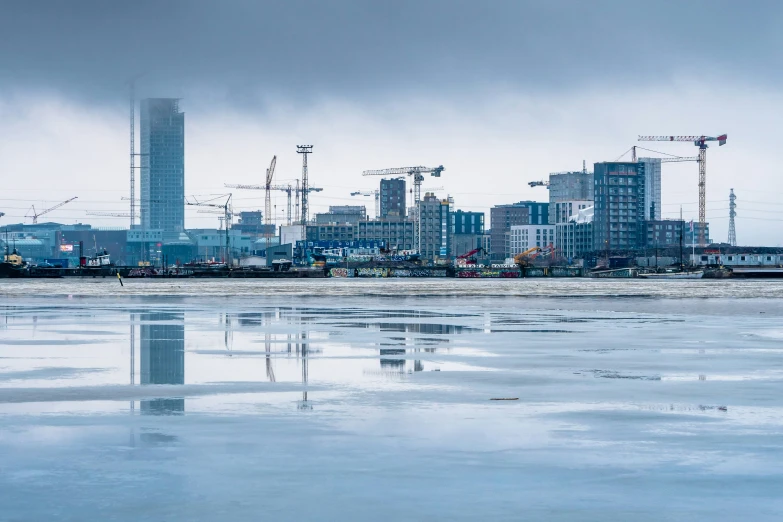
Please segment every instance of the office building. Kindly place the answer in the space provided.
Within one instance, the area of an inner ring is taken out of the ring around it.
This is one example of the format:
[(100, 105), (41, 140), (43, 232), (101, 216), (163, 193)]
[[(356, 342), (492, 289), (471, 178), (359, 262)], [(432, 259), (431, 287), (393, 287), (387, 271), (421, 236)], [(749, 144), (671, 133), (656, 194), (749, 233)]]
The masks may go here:
[(595, 200), (593, 225), (594, 249), (599, 251), (610, 250), (626, 251), (644, 247), (646, 235), (645, 222), (645, 210), (646, 164), (641, 162), (604, 162), (594, 164)]
[(307, 226), (307, 241), (352, 241), (358, 238), (358, 223), (347, 223), (343, 222), (341, 223), (319, 224)]
[[(701, 226), (698, 221), (685, 222), (684, 239), (685, 245), (690, 247), (694, 245), (698, 247), (699, 245), (699, 233)], [(712, 244), (712, 240), (710, 238), (709, 223), (705, 223), (705, 243), (708, 245)]]
[(178, 99), (162, 98), (154, 98), (141, 100), (140, 111), (141, 180), (140, 187), (141, 226), (145, 230), (162, 230), (164, 240), (180, 240), (180, 233), (185, 231), (184, 214), (184, 113), (180, 111)]
[(577, 171), (575, 172), (563, 172), (550, 174), (549, 179), (549, 198), (550, 204), (565, 201), (592, 201), (594, 198), (594, 184), (593, 173), (589, 173), (585, 171)]
[(342, 206), (329, 206), (329, 212), (316, 214), (316, 224), (356, 224), (367, 219), (366, 206), (356, 206), (344, 205)]
[(645, 197), (644, 220), (651, 221), (661, 220), (661, 158), (639, 158), (639, 162), (644, 164), (645, 174)]
[(490, 256), (493, 261), (501, 261), (506, 258), (506, 253), (510, 247), (507, 243), (507, 234), (510, 230), (512, 226), (529, 224), (529, 208), (526, 206), (514, 204), (512, 205), (498, 205), (490, 209), (490, 244), (491, 242)]
[(404, 217), (406, 214), (406, 182), (405, 178), (397, 178), (393, 179), (382, 179), (380, 182), (380, 218), (384, 219), (391, 217)]
[(580, 209), (565, 222), (559, 222), (555, 225), (555, 245), (558, 251), (558, 255), (569, 260), (583, 256), (585, 253), (593, 251), (593, 244), (592, 225), (594, 214), (594, 208), (592, 205), (588, 207)]
[(646, 231), (646, 246), (649, 248), (659, 248), (673, 246), (678, 246), (680, 243), (680, 236), (683, 235), (683, 244), (685, 244), (685, 228), (684, 221), (672, 219), (670, 220), (664, 220), (648, 221), (645, 223)]
[(529, 225), (518, 225), (512, 226), (508, 234), (508, 249), (505, 254), (505, 258), (513, 258), (518, 254), (535, 247), (542, 248), (553, 246), (555, 241), (555, 225), (542, 224), (531, 224)]
[(480, 212), (468, 212), (460, 210), (451, 212), (450, 219), (451, 248), (450, 257), (456, 257), (471, 251), (481, 246), (481, 239), (484, 234), (484, 213)]
[(528, 208), (528, 224), (535, 225), (545, 225), (549, 224), (549, 203), (530, 201), (521, 201), (513, 205), (517, 206), (523, 206)]
[(449, 199), (440, 199), (432, 193), (426, 193), (424, 197), (419, 203), (420, 235), (420, 254), (423, 259), (432, 261), (448, 257), (450, 253), (449, 215), (450, 203)]
[(471, 234), (480, 235), (484, 233), (484, 212), (468, 212), (461, 210), (457, 210), (451, 213), (451, 234)]
[(414, 222), (405, 219), (389, 217), (391, 218), (368, 221), (358, 222), (357, 229), (356, 239), (366, 241), (374, 241), (383, 242), (390, 251), (414, 250)]
[(574, 216), (578, 215), (579, 211), (595, 205), (593, 200), (566, 200), (557, 202), (550, 203), (549, 210), (549, 216), (550, 224), (568, 223)]

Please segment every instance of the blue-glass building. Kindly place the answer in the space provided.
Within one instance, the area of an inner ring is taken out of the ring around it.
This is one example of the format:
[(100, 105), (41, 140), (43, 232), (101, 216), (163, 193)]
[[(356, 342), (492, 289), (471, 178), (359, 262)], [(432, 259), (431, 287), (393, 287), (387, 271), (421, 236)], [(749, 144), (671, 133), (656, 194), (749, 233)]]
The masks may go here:
[(151, 98), (142, 100), (140, 105), (141, 191), (140, 203), (142, 229), (147, 230), (162, 230), (164, 241), (180, 240), (180, 233), (184, 232), (184, 113), (180, 111), (178, 99), (166, 98)]

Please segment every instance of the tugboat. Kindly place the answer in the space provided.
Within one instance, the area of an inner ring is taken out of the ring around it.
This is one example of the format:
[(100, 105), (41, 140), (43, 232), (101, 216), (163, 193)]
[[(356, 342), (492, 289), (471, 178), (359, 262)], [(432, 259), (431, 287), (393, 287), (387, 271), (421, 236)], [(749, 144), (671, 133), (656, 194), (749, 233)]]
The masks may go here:
[(27, 274), (27, 265), (15, 249), (11, 252), (8, 251), (8, 247), (6, 242), (6, 251), (3, 262), (0, 265), (0, 278), (9, 278), (22, 277)]

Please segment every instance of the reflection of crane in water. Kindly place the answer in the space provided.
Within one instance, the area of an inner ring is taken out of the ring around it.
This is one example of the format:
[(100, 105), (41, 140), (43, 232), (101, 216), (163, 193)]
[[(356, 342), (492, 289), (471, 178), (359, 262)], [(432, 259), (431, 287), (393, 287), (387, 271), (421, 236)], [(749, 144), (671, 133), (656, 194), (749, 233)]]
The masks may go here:
[(308, 401), (308, 397), (307, 386), (309, 378), (308, 371), (308, 354), (307, 331), (302, 324), (300, 339), (301, 343), (297, 343), (297, 352), (301, 357), (302, 372), (303, 398), (298, 407), (301, 410), (312, 410), (312, 406)]
[(233, 348), (233, 318), (228, 313), (224, 313), (221, 318), (224, 325), (224, 345), (228, 356), (231, 357), (233, 354), (232, 350)]
[(266, 370), (267, 376), (270, 382), (276, 382), (274, 371), (271, 360), (271, 337), (268, 331), (265, 334), (265, 340), (266, 362)]

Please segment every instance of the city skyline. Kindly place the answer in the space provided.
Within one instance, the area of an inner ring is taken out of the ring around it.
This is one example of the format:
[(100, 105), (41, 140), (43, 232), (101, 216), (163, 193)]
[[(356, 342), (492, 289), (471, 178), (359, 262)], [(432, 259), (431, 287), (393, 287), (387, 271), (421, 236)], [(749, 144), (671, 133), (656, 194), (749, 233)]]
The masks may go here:
[[(781, 11), (775, 3), (759, 3), (755, 10), (735, 9), (729, 4), (714, 5), (698, 31), (682, 23), (697, 8), (672, 3), (668, 6), (679, 16), (662, 16), (666, 8), (613, 8), (599, 1), (586, 22), (604, 28), (616, 23), (619, 34), (606, 34), (611, 44), (630, 34), (625, 24), (646, 14), (645, 24), (655, 24), (655, 34), (642, 35), (621, 50), (592, 40), (584, 49), (575, 49), (573, 37), (563, 35), (578, 22), (574, 13), (548, 34), (528, 27), (554, 16), (551, 9), (524, 3), (498, 4), (529, 31), (530, 43), (518, 39), (507, 23), (494, 20), (478, 27), (474, 40), (460, 40), (448, 31), (442, 37), (465, 56), (464, 71), (437, 60), (445, 52), (433, 36), (419, 40), (425, 58), (415, 58), (408, 43), (369, 62), (336, 52), (321, 59), (344, 77), (367, 78), (347, 85), (321, 63), (303, 64), (281, 72), (280, 82), (306, 86), (290, 90), (269, 84), (255, 68), (222, 58), (238, 48), (245, 27), (208, 53), (188, 34), (180, 66), (150, 55), (149, 45), (109, 42), (94, 66), (44, 68), (43, 50), (57, 53), (59, 29), (20, 56), (1, 56), (0, 66), (10, 74), (0, 75), (0, 133), (8, 138), (0, 146), (0, 170), (4, 177), (0, 224), (23, 222), (28, 207), (79, 196), (77, 201), (49, 214), (52, 220), (108, 226), (128, 226), (122, 218), (86, 216), (86, 211), (127, 212), (128, 180), (127, 80), (139, 72), (136, 97), (178, 97), (187, 113), (185, 196), (226, 193), (223, 183), (260, 183), (271, 156), (278, 155), (277, 183), (300, 177), (302, 164), (294, 149), (297, 142), (317, 145), (310, 160), (310, 183), (325, 190), (311, 196), (312, 215), (334, 205), (359, 204), (350, 191), (378, 189), (378, 180), (361, 179), (362, 170), (421, 164), (445, 165), (445, 173), (435, 184), (446, 187), (436, 194), (455, 198), (455, 208), (488, 213), (491, 206), (525, 200), (548, 201), (546, 189), (526, 186), (554, 172), (579, 170), (582, 164), (616, 160), (642, 134), (732, 134), (728, 147), (710, 148), (707, 187), (707, 216), (713, 240), (726, 240), (730, 188), (737, 194), (737, 236), (740, 244), (781, 246), (783, 206), (770, 195), (783, 191), (783, 183), (768, 166), (775, 135), (771, 115), (783, 107), (774, 72), (766, 64), (777, 57), (777, 46), (746, 38), (742, 21)], [(681, 203), (685, 220), (697, 219), (697, 168), (695, 162), (662, 166), (662, 218), (678, 218)], [(86, 25), (94, 14), (76, 8), (66, 22), (84, 30), (85, 40), (99, 48), (105, 35)], [(263, 53), (261, 62), (282, 66), (305, 44), (293, 42)], [(263, 193), (233, 190), (235, 211), (263, 209)], [(509, 57), (500, 35), (518, 44), (511, 71), (486, 58), (502, 49), (502, 56)], [(186, 228), (218, 227), (217, 218), (187, 208)], [(344, 24), (372, 24), (348, 3), (338, 3), (333, 11), (345, 16)], [(351, 32), (344, 41), (312, 52), (322, 53), (374, 40), (368, 34)], [(693, 145), (662, 143), (649, 147), (668, 154), (695, 155)], [(396, 13), (401, 17), (417, 12), (425, 19), (438, 2), (425, 2), (420, 13), (404, 2)], [(470, 16), (472, 7), (457, 3), (441, 24)], [(681, 50), (705, 41), (717, 42), (696, 59)], [(16, 7), (18, 28), (6, 28), (11, 43), (25, 26), (24, 7)], [(284, 219), (285, 194), (273, 194), (276, 222)], [(185, 27), (204, 23), (204, 4), (190, 12)], [(401, 21), (392, 15), (371, 22), (388, 31)], [(753, 29), (769, 40), (780, 38), (767, 26)], [(440, 92), (428, 80), (440, 75), (454, 82), (440, 82)], [(304, 20), (302, 31), (317, 23), (315, 11)], [(145, 70), (130, 50), (153, 61)], [(405, 84), (406, 73), (418, 67), (419, 74)], [(283, 15), (280, 26), (291, 28), (294, 21)], [(248, 6), (251, 21), (264, 13)], [(104, 8), (110, 20), (119, 10)], [(716, 36), (729, 34), (732, 46)], [(34, 35), (47, 29), (29, 26)], [(372, 215), (372, 201), (362, 200)], [(142, 2), (139, 13), (150, 9)]]

